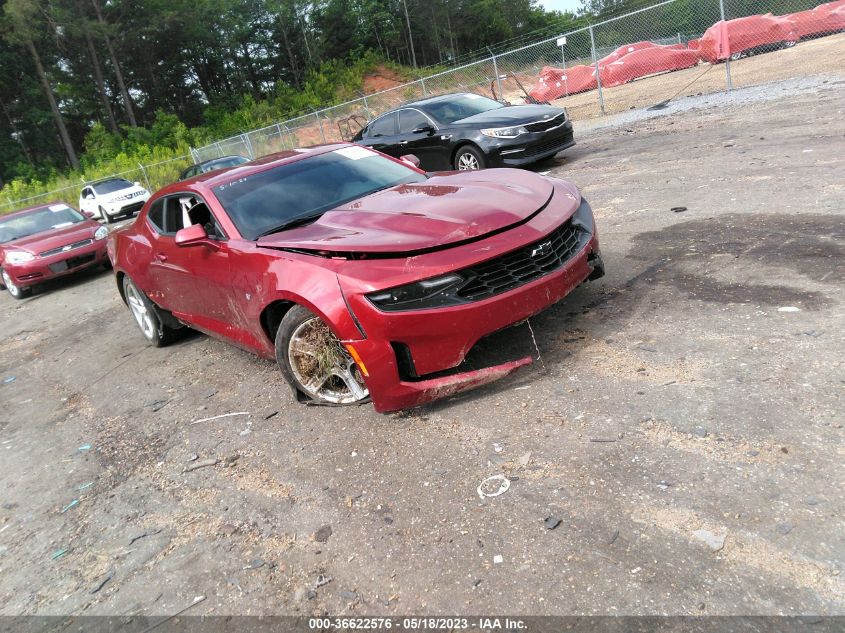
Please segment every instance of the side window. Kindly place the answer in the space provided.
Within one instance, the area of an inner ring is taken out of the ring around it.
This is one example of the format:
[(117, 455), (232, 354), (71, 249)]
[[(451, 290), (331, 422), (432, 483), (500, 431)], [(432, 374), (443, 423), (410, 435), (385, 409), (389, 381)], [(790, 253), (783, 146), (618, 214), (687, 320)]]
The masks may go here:
[(82, 190), (82, 191), (81, 195), (83, 199), (88, 198), (86, 197), (92, 193), (91, 188), (87, 187)]
[(198, 196), (194, 194), (177, 194), (158, 200), (154, 202), (147, 216), (159, 234), (167, 236), (173, 236), (180, 230), (194, 224), (199, 224), (203, 225), (209, 237), (216, 239), (227, 239), (225, 234), (204, 201)]
[(159, 233), (164, 233), (164, 199), (157, 199), (152, 205), (148, 213), (148, 218), (150, 222)]
[(194, 203), (190, 202), (193, 196), (182, 196), (173, 196), (165, 198), (164, 219), (165, 227), (167, 235), (175, 235), (175, 233), (191, 224), (187, 217), (187, 211)]
[(377, 119), (371, 123), (367, 131), (367, 137), (370, 138), (382, 136), (392, 136), (396, 134), (396, 124), (397, 114), (394, 112)]
[(408, 109), (400, 110), (399, 117), (399, 129), (402, 134), (410, 133), (415, 129), (424, 126), (431, 125), (430, 121), (420, 112), (418, 110)]

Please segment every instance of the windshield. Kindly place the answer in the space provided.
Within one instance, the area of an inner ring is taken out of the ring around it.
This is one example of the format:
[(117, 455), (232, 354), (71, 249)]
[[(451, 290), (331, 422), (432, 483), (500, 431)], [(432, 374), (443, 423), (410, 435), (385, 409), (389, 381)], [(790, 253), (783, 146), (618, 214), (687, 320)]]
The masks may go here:
[(483, 96), (472, 94), (462, 94), (446, 100), (425, 105), (425, 110), (440, 123), (447, 124), (485, 112), (503, 107), (503, 104)]
[(86, 220), (81, 214), (63, 203), (40, 208), (27, 213), (6, 218), (0, 218), (0, 244), (54, 229), (62, 228)]
[(133, 187), (133, 183), (123, 179), (115, 179), (93, 185), (93, 189), (99, 194), (106, 194)]
[(204, 166), (201, 171), (205, 172), (235, 166), (249, 161), (248, 159), (240, 156), (232, 156), (234, 157), (223, 158), (213, 161)]
[(245, 239), (255, 240), (261, 235), (284, 229), (284, 225), (306, 218), (315, 218), (329, 210), (377, 191), (401, 184), (421, 182), (427, 179), (424, 175), (362, 147), (347, 147), (287, 164), (221, 185), (214, 189), (216, 196)]

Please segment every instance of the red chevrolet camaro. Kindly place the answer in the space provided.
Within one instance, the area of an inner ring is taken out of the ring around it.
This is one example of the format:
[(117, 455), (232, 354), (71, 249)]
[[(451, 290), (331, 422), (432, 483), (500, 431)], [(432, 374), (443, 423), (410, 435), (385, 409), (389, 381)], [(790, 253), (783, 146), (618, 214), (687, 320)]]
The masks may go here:
[(284, 152), (229, 169), (212, 172), (163, 188), (145, 205), (134, 224), (113, 233), (108, 243), (119, 290), (145, 337), (156, 347), (169, 341), (177, 328), (186, 325), (276, 361), (298, 397), (322, 403), (351, 404), (371, 398), (377, 411), (386, 412), (410, 407), (497, 379), (530, 362), (530, 358), (466, 373), (458, 368), (468, 351), (483, 337), (526, 319), (555, 303), (584, 281), (604, 274), (591, 208), (571, 183), (515, 169), (427, 174), (414, 167), (411, 156), (401, 161), (360, 146), (340, 144)]
[(56, 202), (35, 206), (0, 217), (0, 282), (14, 298), (21, 299), (29, 295), (33, 286), (53, 278), (70, 274), (91, 266), (108, 264), (106, 245), (107, 229), (65, 204)]

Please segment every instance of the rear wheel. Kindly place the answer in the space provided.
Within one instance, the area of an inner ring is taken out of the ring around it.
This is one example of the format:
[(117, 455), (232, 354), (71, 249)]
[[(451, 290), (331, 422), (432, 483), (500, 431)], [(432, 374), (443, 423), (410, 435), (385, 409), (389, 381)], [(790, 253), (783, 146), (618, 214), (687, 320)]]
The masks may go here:
[(108, 224), (109, 224), (113, 223), (113, 219), (101, 205), (99, 208), (99, 212), (102, 219)]
[(789, 48), (794, 47), (797, 43), (797, 41), (793, 40), (788, 40), (783, 42), (783, 44), (785, 48)]
[(153, 304), (128, 276), (124, 276), (123, 282), (124, 296), (132, 314), (143, 336), (155, 347), (165, 346), (173, 340), (175, 330), (164, 324), (158, 314)]
[(743, 57), (743, 53), (741, 52), (735, 52), (730, 55), (729, 59), (732, 61), (736, 61)]
[(277, 361), (286, 380), (297, 390), (316, 402), (341, 405), (354, 404), (365, 400), (369, 395), (359, 368), (327, 325), (318, 317), (302, 306), (294, 306), (284, 315), (276, 335), (275, 344)]
[(24, 299), (31, 294), (31, 288), (25, 287), (21, 287), (15, 284), (8, 273), (4, 269), (0, 275), (2, 278), (2, 283), (12, 297), (18, 300)]
[(454, 159), (454, 166), (456, 170), (466, 171), (483, 169), (485, 165), (484, 157), (481, 152), (471, 145), (466, 145), (458, 149)]

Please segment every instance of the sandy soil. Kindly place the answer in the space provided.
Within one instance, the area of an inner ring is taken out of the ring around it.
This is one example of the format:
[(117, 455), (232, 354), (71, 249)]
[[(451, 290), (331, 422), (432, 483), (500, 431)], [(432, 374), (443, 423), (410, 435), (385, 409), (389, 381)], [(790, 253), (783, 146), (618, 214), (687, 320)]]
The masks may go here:
[[(845, 509), (843, 401), (845, 239), (843, 169), (845, 82), (832, 78), (795, 92), (788, 83), (769, 86), (768, 97), (741, 89), (711, 108), (707, 98), (684, 99), (686, 110), (585, 132), (577, 127), (578, 146), (535, 168), (576, 182), (594, 207), (608, 274), (532, 320), (542, 360), (511, 378), (416, 411), (382, 417), (369, 407), (315, 408), (294, 404), (274, 365), (198, 334), (162, 350), (145, 346), (108, 273), (90, 273), (50, 285), (22, 303), (0, 296), (4, 344), (0, 350), (0, 614), (167, 615), (206, 597), (190, 614), (331, 614), (484, 613), (557, 614), (845, 614)], [(491, 340), (486, 348), (512, 357), (537, 353), (524, 325)], [(510, 489), (498, 498), (479, 500), (475, 487), (497, 472), (512, 476)], [(232, 412), (247, 414), (192, 424), (199, 419)], [(549, 516), (562, 520), (553, 531), (543, 526)], [(187, 471), (202, 460), (220, 460), (214, 465)]]

